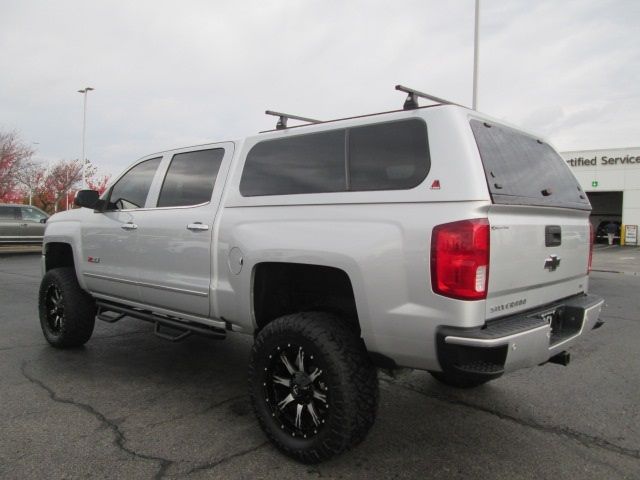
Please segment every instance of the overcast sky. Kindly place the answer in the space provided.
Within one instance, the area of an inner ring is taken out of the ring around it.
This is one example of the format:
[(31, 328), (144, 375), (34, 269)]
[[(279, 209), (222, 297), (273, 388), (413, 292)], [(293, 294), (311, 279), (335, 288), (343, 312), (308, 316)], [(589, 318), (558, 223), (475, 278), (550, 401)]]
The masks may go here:
[[(164, 149), (242, 137), (276, 125), (263, 111), (268, 108), (323, 119), (328, 119), (400, 108), (405, 97), (393, 89), (397, 82), (470, 106), (472, 93), (474, 0), (430, 1), (233, 0), (173, 1), (59, 1), (2, 0), (0, 7), (0, 130), (18, 130), (25, 141), (34, 142), (41, 160), (80, 157), (83, 97), (75, 91), (88, 85), (97, 89), (89, 94), (87, 122), (87, 155), (103, 172), (115, 174), (138, 157)], [(560, 150), (640, 146), (640, 1), (632, 0), (481, 0), (479, 110), (520, 125), (550, 138)]]

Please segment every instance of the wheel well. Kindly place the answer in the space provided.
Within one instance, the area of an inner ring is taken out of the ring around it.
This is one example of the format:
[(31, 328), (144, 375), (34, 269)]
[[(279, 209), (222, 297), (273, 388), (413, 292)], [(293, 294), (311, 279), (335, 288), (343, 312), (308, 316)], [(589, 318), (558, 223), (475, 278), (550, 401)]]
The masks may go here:
[(67, 267), (74, 267), (73, 251), (71, 245), (64, 243), (48, 243), (45, 248), (45, 269), (48, 271), (54, 268)]
[(324, 311), (338, 315), (355, 331), (359, 334), (360, 330), (354, 294), (350, 280), (345, 271), (336, 268), (318, 265), (271, 262), (257, 264), (254, 271), (253, 292), (254, 312), (258, 331), (274, 319), (287, 314), (304, 311)]

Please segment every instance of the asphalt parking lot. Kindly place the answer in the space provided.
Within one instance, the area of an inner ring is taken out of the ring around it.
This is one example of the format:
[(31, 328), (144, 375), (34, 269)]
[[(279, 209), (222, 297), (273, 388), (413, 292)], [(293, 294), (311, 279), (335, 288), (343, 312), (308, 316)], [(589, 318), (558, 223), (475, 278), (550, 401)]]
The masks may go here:
[(567, 367), (547, 365), (514, 373), (473, 390), (457, 390), (437, 384), (426, 372), (411, 372), (395, 379), (381, 374), (381, 402), (377, 422), (367, 439), (354, 450), (334, 460), (315, 466), (300, 465), (284, 457), (267, 443), (251, 413), (245, 388), (250, 339), (236, 335), (221, 343), (194, 337), (173, 345), (152, 335), (151, 325), (128, 318), (114, 325), (97, 323), (93, 338), (83, 349), (58, 351), (46, 345), (38, 324), (36, 294), (40, 278), (38, 254), (0, 254), (0, 478), (276, 478), (280, 479), (321, 478), (569, 478), (592, 479), (640, 478), (640, 295), (640, 249), (599, 247), (596, 252), (590, 290), (607, 298), (602, 317), (608, 322), (572, 350), (572, 363)]

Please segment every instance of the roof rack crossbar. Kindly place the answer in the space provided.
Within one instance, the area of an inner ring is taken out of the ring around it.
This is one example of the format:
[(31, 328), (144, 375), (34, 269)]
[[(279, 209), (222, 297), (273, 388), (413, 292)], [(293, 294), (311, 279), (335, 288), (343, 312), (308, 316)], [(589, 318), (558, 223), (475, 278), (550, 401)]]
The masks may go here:
[(409, 110), (419, 108), (418, 97), (424, 98), (439, 104), (444, 104), (459, 105), (454, 102), (421, 92), (417, 90), (406, 87), (402, 85), (396, 85), (395, 88), (396, 90), (404, 92), (408, 94), (407, 98), (404, 103), (403, 108), (405, 110)]
[(265, 114), (279, 117), (276, 127), (277, 130), (287, 129), (287, 123), (288, 119), (292, 119), (314, 124), (315, 123), (320, 123), (323, 121), (314, 119), (293, 115), (269, 110), (265, 110)]

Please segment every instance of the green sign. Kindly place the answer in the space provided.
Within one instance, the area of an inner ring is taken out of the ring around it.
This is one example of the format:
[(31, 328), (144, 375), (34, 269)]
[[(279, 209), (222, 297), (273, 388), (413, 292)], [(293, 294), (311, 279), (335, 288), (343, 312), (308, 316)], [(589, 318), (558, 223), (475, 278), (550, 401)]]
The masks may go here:
[(592, 187), (598, 187), (598, 181), (595, 181), (595, 180), (591, 182)]

